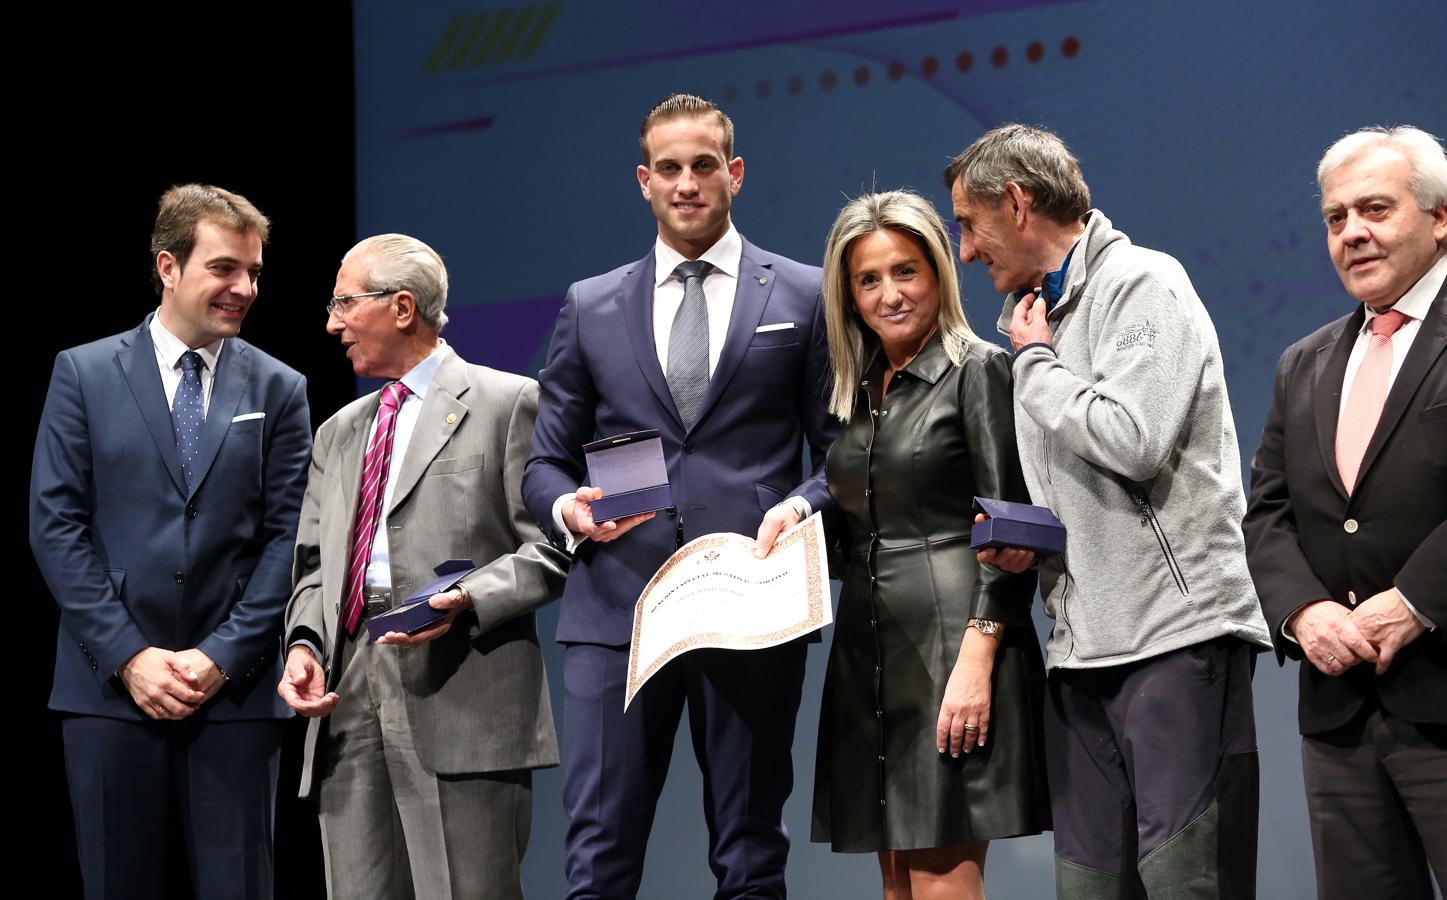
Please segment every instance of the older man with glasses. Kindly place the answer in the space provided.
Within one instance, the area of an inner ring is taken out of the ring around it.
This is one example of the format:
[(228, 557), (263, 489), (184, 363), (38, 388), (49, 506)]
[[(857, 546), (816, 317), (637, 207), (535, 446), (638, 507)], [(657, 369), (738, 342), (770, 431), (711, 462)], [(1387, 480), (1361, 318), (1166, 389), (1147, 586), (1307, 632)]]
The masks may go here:
[[(440, 257), (423, 243), (405, 235), (382, 235), (359, 242), (344, 258), (328, 308), (328, 331), (339, 337), (358, 376), (387, 379), (387, 385), (343, 408), (319, 429), (298, 535), (294, 592), (287, 615), (288, 665), (277, 690), (295, 711), (310, 718), (300, 793), (319, 799), (329, 891), (335, 897), (521, 898), (520, 866), (531, 824), (531, 769), (557, 764), (558, 752), (532, 611), (561, 592), (565, 556), (547, 544), (523, 506), (520, 487), (537, 409), (537, 382), (464, 362), (438, 335), (446, 323), (447, 273)], [(432, 580), (437, 563), (464, 558), (479, 566), (429, 600), (446, 615), (438, 622), (412, 634), (389, 632), (373, 643), (362, 621), (387, 611)]]

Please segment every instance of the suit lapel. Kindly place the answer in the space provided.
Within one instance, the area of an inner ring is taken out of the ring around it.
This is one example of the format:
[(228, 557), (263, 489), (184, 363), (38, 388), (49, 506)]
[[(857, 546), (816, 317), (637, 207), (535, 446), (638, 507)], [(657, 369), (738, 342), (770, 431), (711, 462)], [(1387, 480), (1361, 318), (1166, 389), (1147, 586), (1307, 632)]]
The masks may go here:
[(466, 365), (450, 348), (441, 363), (428, 390), (406, 448), (405, 455), (396, 471), (392, 503), (388, 510), (389, 514), (404, 503), (428, 466), (462, 423), (468, 412), (468, 406), (460, 399), (470, 388), (466, 375)]
[(732, 312), (724, 344), (718, 362), (710, 379), (708, 392), (700, 406), (694, 428), (698, 427), (718, 400), (742, 362), (766, 306), (774, 284), (771, 262), (748, 242), (744, 240)]
[(1314, 405), (1319, 450), (1322, 455), (1322, 462), (1329, 481), (1344, 501), (1348, 497), (1347, 488), (1343, 485), (1335, 457), (1335, 441), (1340, 410), (1342, 385), (1348, 360), (1364, 319), (1364, 312), (1360, 305), (1357, 311), (1346, 320), (1335, 341), (1317, 350), (1312, 393)]
[(247, 347), (235, 339), (224, 344), (213, 379), (211, 396), (206, 415), (191, 491), (192, 496), (203, 482), (221, 447), (251, 376), (253, 359)]
[(659, 364), (653, 322), (655, 259), (652, 251), (626, 274), (620, 284), (620, 304), (624, 311), (628, 334), (639, 367), (646, 382), (656, 397), (660, 406), (682, 427), (682, 420), (675, 405), (664, 374)]
[(158, 367), (154, 344), (149, 337), (149, 318), (128, 337), (117, 354), (117, 361), (128, 384), (141, 416), (149, 431), (178, 493), (185, 495), (185, 481), (180, 466), (173, 425)]
[(1443, 298), (1447, 293), (1447, 281), (1425, 315), (1409, 352), (1392, 384), (1381, 415), (1364, 455), (1358, 478), (1358, 484), (1363, 482), (1370, 468), (1397, 427), (1416, 393), (1426, 379), (1428, 373), (1447, 345), (1447, 310)]

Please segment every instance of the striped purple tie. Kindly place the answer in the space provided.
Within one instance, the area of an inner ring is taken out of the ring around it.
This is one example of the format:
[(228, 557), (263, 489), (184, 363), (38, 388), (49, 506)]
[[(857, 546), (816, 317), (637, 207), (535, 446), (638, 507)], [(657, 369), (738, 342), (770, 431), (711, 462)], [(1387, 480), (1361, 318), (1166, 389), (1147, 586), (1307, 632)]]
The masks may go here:
[(349, 636), (355, 633), (364, 607), (365, 572), (370, 560), (372, 545), (380, 521), (394, 439), (397, 413), (409, 390), (401, 382), (392, 382), (383, 387), (377, 424), (366, 452), (354, 528), (346, 597), (342, 620), (345, 632)]

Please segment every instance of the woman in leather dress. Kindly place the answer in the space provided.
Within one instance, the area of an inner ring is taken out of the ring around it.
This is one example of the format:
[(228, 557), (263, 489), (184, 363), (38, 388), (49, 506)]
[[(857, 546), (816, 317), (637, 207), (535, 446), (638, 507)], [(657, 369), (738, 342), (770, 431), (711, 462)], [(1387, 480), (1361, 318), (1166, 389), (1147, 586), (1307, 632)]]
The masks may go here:
[(912, 193), (896, 191), (862, 196), (845, 205), (831, 231), (825, 251), (823, 294), (834, 376), (830, 408), (845, 424), (827, 459), (828, 486), (848, 524), (849, 552), (825, 683), (817, 752), (813, 839), (830, 843), (836, 852), (878, 852), (886, 898), (983, 897), (983, 864), (990, 839), (1037, 833), (1050, 826), (1040, 724), (1045, 673), (1029, 610), (1036, 582), (1033, 572), (1016, 575), (980, 563), (969, 545), (973, 496), (1028, 501), (1015, 449), (1009, 354), (973, 334), (963, 314), (948, 232), (929, 202)]

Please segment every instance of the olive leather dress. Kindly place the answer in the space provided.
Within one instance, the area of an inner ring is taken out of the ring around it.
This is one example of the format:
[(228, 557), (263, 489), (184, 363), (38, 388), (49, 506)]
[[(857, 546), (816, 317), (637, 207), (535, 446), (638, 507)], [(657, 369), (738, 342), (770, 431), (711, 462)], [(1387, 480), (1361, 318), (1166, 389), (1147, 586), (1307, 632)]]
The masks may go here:
[[(973, 341), (961, 366), (951, 363), (937, 333), (905, 368), (896, 374), (882, 405), (879, 401), (885, 362), (881, 352), (862, 377), (855, 412), (827, 456), (828, 485), (848, 526), (849, 548), (823, 694), (817, 753), (812, 838), (842, 852), (917, 849), (1026, 834), (1050, 828), (1041, 718), (1044, 689), (1043, 661), (1030, 613), (1036, 580), (1033, 571), (1014, 576), (978, 563), (970, 544), (973, 496), (1029, 502), (1015, 447), (1009, 355), (993, 344)], [(987, 745), (955, 759), (936, 752), (935, 729), (945, 686), (957, 658), (968, 619), (994, 619), (1006, 625), (995, 663)]]

